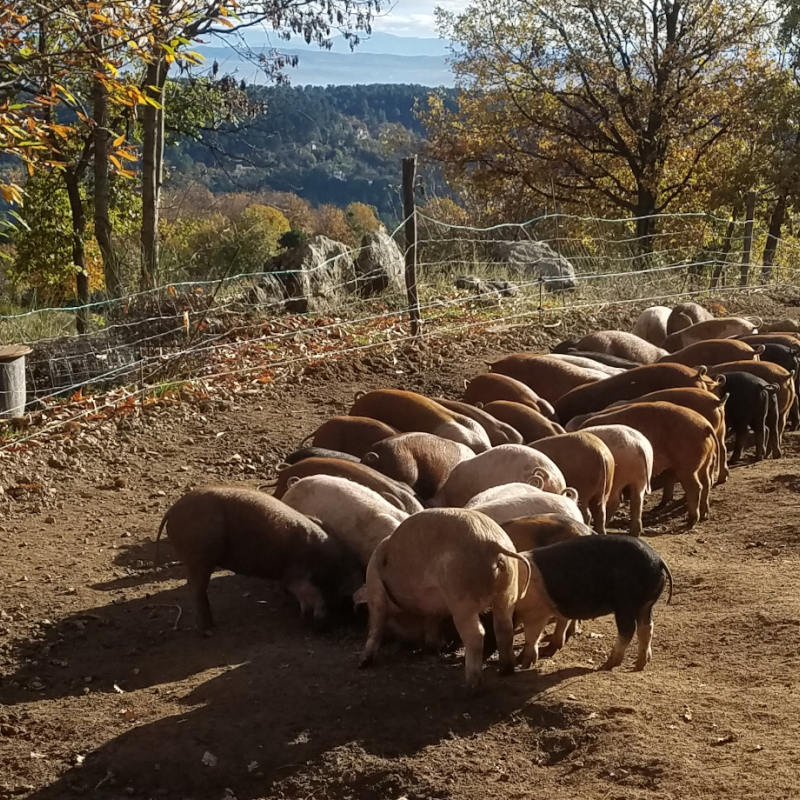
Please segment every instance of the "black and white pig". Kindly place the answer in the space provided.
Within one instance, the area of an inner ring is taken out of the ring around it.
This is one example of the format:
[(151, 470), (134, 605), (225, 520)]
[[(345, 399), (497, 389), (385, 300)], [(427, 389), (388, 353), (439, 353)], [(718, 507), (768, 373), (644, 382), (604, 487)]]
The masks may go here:
[(638, 639), (637, 670), (642, 670), (650, 660), (653, 629), (652, 609), (662, 593), (668, 578), (670, 586), (668, 604), (672, 598), (673, 582), (669, 568), (657, 552), (641, 540), (627, 536), (614, 534), (603, 536), (581, 536), (522, 553), (532, 566), (532, 572), (528, 592), (516, 604), (514, 617), (524, 625), (525, 645), (519, 660), (521, 668), (528, 668), (538, 660), (540, 639), (547, 624), (555, 616), (557, 624), (556, 633), (561, 640), (551, 640), (550, 651), (555, 652), (563, 646), (567, 620), (588, 620), (614, 613), (618, 635), (610, 656), (600, 669), (610, 670), (619, 665), (635, 631)]

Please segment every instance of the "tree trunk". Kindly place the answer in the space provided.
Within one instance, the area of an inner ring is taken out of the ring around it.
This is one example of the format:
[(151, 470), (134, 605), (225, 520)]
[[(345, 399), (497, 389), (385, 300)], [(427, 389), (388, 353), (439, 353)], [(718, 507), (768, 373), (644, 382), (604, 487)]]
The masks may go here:
[(761, 279), (762, 283), (768, 283), (770, 280), (775, 257), (787, 211), (787, 196), (783, 192), (778, 198), (773, 211), (770, 222), (766, 244), (763, 253)]
[(650, 255), (653, 251), (656, 222), (655, 214), (656, 206), (656, 199), (650, 190), (640, 189), (637, 207), (635, 211), (637, 245), (638, 253), (635, 263), (637, 269), (644, 269), (647, 265), (646, 257)]
[(140, 282), (140, 289), (145, 290), (153, 287), (157, 273), (159, 260), (159, 246), (158, 231), (160, 192), (163, 179), (164, 117), (163, 105), (168, 66), (164, 58), (157, 56), (147, 68), (144, 91), (146, 95), (154, 100), (162, 108), (157, 108), (149, 104), (145, 105), (142, 114), (143, 137), (142, 152), (142, 215), (141, 238), (142, 258)]
[[(96, 75), (93, 80), (93, 116), (95, 125), (93, 130), (94, 146), (94, 222), (95, 234), (102, 258), (106, 292), (109, 298), (121, 297), (122, 291), (119, 268), (113, 248), (112, 233), (109, 211), (109, 164), (108, 97), (107, 86)], [(97, 53), (103, 53), (103, 37), (99, 34), (94, 37), (94, 43)], [(95, 69), (98, 73), (101, 68), (100, 63), (95, 63)]]
[(78, 306), (76, 320), (76, 327), (79, 335), (88, 332), (89, 312), (88, 305), (90, 301), (89, 290), (89, 277), (86, 270), (85, 249), (85, 238), (86, 217), (80, 191), (80, 181), (73, 168), (66, 168), (63, 173), (69, 200), (72, 219), (72, 251), (73, 261), (76, 271), (76, 290)]

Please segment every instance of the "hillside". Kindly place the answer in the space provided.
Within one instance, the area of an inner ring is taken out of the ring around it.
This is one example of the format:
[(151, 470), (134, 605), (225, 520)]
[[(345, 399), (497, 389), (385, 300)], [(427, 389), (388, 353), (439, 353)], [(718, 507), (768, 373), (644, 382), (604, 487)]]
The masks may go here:
[[(413, 112), (416, 102), (425, 100), (432, 90), (422, 85), (373, 84), (356, 86), (287, 86), (251, 87), (252, 100), (265, 103), (266, 113), (220, 131), (204, 133), (198, 140), (183, 139), (168, 150), (167, 162), (177, 183), (195, 180), (216, 193), (269, 189), (294, 192), (314, 204), (331, 203), (342, 207), (355, 200), (376, 206), (382, 216), (396, 216), (399, 206), (400, 159), (418, 150), (425, 131)], [(454, 89), (441, 89), (450, 100), (455, 99)]]

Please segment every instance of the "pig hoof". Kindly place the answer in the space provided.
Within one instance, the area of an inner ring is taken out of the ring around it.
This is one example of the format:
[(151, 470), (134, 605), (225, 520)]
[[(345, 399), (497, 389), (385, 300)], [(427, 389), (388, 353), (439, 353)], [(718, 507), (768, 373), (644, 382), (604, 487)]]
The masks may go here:
[(368, 668), (374, 665), (374, 657), (371, 655), (366, 655), (361, 658), (358, 665), (360, 669)]
[(540, 658), (550, 658), (554, 657), (557, 652), (559, 648), (555, 646), (551, 645), (544, 649), (539, 652)]
[(515, 671), (515, 663), (500, 665), (498, 671), (501, 676), (506, 676), (513, 675)]

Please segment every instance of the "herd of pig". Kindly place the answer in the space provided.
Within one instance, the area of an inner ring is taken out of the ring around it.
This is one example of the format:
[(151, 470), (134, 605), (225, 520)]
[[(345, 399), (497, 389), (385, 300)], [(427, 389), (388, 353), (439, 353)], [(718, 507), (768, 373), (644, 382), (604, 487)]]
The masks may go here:
[[(792, 320), (766, 326), (757, 318), (715, 318), (699, 304), (687, 303), (674, 308), (656, 307), (643, 311), (632, 332), (603, 331), (557, 345), (549, 355), (515, 353), (489, 364), (489, 371), (466, 381), (462, 399), (431, 398), (409, 391), (386, 389), (357, 395), (348, 415), (328, 419), (281, 465), (272, 496), (261, 489), (214, 486), (188, 492), (168, 510), (161, 524), (186, 569), (199, 629), (207, 633), (213, 623), (207, 592), (211, 573), (219, 569), (280, 581), (299, 601), (302, 614), (320, 625), (344, 605), (368, 605), (369, 632), (361, 664), (371, 663), (387, 630), (401, 641), (439, 648), (464, 643), (467, 685), (478, 683), (486, 657), (497, 650), (501, 674), (535, 665), (546, 625), (556, 622), (543, 656), (557, 653), (582, 620), (614, 614), (618, 635), (604, 668), (619, 666), (635, 632), (639, 643), (636, 669), (643, 669), (651, 657), (652, 609), (672, 576), (657, 552), (641, 540), (643, 497), (654, 488), (663, 489), (662, 506), (672, 502), (676, 482), (683, 488), (690, 527), (709, 516), (711, 487), (725, 481), (746, 447), (755, 446), (755, 458), (780, 457), (783, 431), (800, 427), (797, 384), (800, 373), (800, 333)], [(627, 535), (606, 535), (607, 526), (624, 501), (629, 504)], [(513, 636), (522, 627), (525, 646), (516, 659)], [(730, 459), (725, 445), (732, 435)]]

